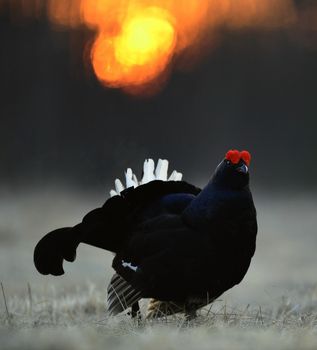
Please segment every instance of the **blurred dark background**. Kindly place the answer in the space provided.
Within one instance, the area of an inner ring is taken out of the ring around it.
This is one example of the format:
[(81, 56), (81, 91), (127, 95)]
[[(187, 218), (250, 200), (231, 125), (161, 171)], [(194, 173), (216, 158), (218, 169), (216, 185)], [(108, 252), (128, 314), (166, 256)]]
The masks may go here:
[[(238, 30), (220, 29), (215, 44), (199, 65), (189, 71), (174, 70), (166, 86), (158, 95), (146, 99), (129, 96), (118, 90), (105, 89), (87, 70), (83, 58), (86, 44), (95, 34), (84, 28), (63, 30), (52, 27), (45, 18), (19, 21), (14, 21), (4, 8), (0, 14), (0, 114), (1, 118), (0, 177), (2, 188), (21, 188), (28, 186), (46, 186), (52, 183), (59, 183), (84, 189), (101, 189), (128, 166), (141, 170), (144, 157), (169, 158), (172, 166), (185, 174), (185, 180), (204, 182), (229, 148), (248, 149), (253, 155), (253, 183), (262, 189), (311, 191), (316, 188), (317, 166), (316, 158), (317, 142), (317, 26), (306, 25), (305, 16), (301, 22), (287, 28), (263, 29), (242, 28)], [(298, 11), (307, 15), (312, 2), (297, 1)]]

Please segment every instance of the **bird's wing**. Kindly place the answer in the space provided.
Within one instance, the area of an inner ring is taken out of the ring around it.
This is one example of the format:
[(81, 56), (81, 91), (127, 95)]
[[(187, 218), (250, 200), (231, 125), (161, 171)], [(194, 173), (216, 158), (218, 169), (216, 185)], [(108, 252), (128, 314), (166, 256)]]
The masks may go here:
[(213, 299), (240, 282), (248, 269), (255, 247), (255, 233), (243, 228), (235, 231), (241, 234), (219, 235), (219, 228), (214, 233), (210, 231), (198, 231), (185, 224), (179, 215), (163, 215), (141, 225), (133, 234), (121, 251), (114, 257), (113, 266), (117, 273), (135, 288), (142, 291), (142, 296), (154, 298), (159, 300), (176, 301), (184, 300), (189, 295), (200, 295), (205, 291), (209, 293), (208, 299)]
[(131, 286), (128, 282), (119, 275), (115, 273), (108, 286), (107, 291), (107, 310), (110, 315), (115, 315), (120, 313), (130, 307), (141, 299), (141, 291), (137, 290)]
[(155, 180), (148, 183), (139, 186), (135, 188), (132, 187), (127, 189), (120, 193), (121, 197), (122, 197), (134, 208), (146, 207), (150, 203), (166, 195), (173, 194), (184, 193), (189, 194), (196, 195), (200, 193), (201, 189), (184, 181), (169, 181)]
[(140, 224), (144, 219), (142, 213), (147, 209), (158, 199), (166, 195), (178, 193), (195, 194), (199, 193), (200, 189), (183, 181), (171, 181), (167, 182), (159, 180), (156, 180), (140, 186), (136, 188), (131, 187), (120, 194), (107, 200), (103, 206), (88, 213), (83, 219), (82, 223), (76, 226), (75, 228), (81, 238), (81, 242), (108, 250), (116, 252), (120, 249), (130, 235), (132, 230)]
[[(113, 266), (116, 271), (120, 275), (135, 288), (142, 291), (142, 297), (153, 297), (160, 300), (181, 300), (185, 298), (188, 293), (194, 294), (207, 289), (208, 284), (210, 284), (210, 275), (215, 271), (210, 271), (210, 267), (217, 261), (217, 255), (215, 249), (210, 243), (208, 235), (203, 233), (195, 232), (181, 223), (179, 217), (167, 217), (164, 225), (162, 217), (162, 222), (159, 226), (156, 219), (155, 228), (148, 227), (135, 233), (129, 243), (123, 251), (117, 254), (113, 262)], [(217, 270), (216, 265), (213, 270)]]
[(51, 232), (44, 236), (37, 245), (34, 252), (34, 262), (38, 271), (43, 274), (47, 274), (60, 275), (64, 273), (63, 268), (63, 263), (64, 259), (71, 261), (75, 260), (77, 246), (81, 243), (85, 243), (97, 247), (115, 252), (121, 249), (122, 246), (130, 235), (132, 227), (137, 226), (139, 214), (153, 202), (158, 198), (168, 194), (179, 193), (197, 194), (201, 190), (183, 181), (166, 181), (156, 180), (135, 188), (131, 187), (120, 194), (108, 199), (102, 207), (95, 209), (88, 213), (78, 225), (63, 229), (58, 229)]

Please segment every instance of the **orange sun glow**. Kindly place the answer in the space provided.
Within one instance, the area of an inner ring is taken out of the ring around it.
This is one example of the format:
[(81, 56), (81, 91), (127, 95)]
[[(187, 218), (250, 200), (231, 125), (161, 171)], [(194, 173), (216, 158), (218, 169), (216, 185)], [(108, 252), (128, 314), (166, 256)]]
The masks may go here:
[(254, 27), (268, 28), (285, 26), (296, 21), (296, 11), (294, 5), (294, 0), (66, 0), (0, 0), (0, 8), (6, 1), (14, 18), (29, 17), (40, 17), (45, 13), (55, 26), (75, 28), (81, 26), (85, 26), (96, 32), (89, 56), (90, 63), (97, 78), (103, 85), (128, 90), (132, 88), (143, 87), (150, 89), (151, 85), (157, 82), (162, 85), (164, 80), (170, 71), (176, 55), (180, 55), (188, 61), (195, 62), (195, 58), (202, 56), (207, 47), (212, 46), (215, 40), (217, 29), (225, 27), (233, 28)]

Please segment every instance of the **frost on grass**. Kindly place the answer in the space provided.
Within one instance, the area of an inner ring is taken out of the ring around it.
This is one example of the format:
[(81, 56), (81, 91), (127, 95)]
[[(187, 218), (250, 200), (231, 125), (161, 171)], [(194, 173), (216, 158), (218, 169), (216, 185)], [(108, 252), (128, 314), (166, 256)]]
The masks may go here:
[[(279, 304), (274, 308), (246, 305), (242, 307), (232, 307), (223, 300), (218, 300), (212, 305), (201, 310), (198, 318), (186, 324), (182, 315), (163, 317), (157, 320), (131, 320), (127, 314), (111, 317), (107, 316), (105, 309), (105, 297), (103, 291), (91, 284), (75, 291), (63, 291), (58, 293), (52, 290), (45, 295), (37, 293), (33, 291), (17, 296), (6, 295), (9, 315), (1, 308), (0, 333), (1, 349), (74, 349), (78, 350), (91, 348), (98, 349), (163, 349), (255, 349), (266, 349), (270, 347), (285, 349), (312, 349), (317, 347), (317, 287), (307, 287), (301, 296), (304, 304), (297, 304), (287, 297), (282, 297)], [(142, 306), (143, 312), (146, 307), (145, 302)]]

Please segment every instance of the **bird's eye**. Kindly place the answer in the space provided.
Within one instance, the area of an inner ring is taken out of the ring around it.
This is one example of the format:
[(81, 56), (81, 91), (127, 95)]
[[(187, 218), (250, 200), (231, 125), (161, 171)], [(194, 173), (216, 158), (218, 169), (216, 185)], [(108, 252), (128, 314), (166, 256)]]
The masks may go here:
[(230, 165), (231, 163), (228, 159), (226, 162), (227, 165)]

